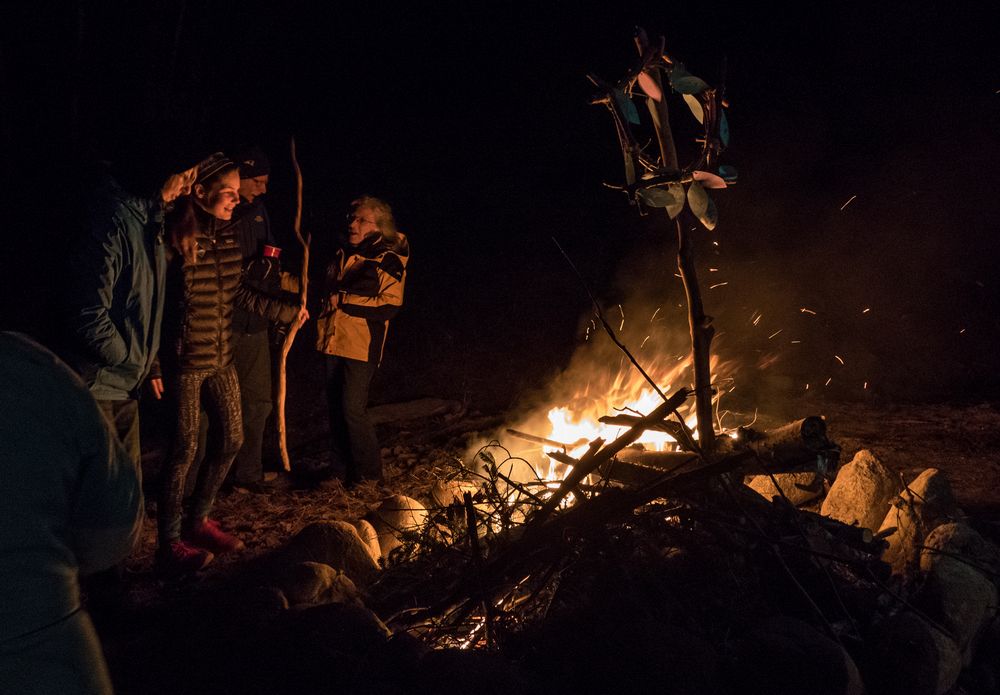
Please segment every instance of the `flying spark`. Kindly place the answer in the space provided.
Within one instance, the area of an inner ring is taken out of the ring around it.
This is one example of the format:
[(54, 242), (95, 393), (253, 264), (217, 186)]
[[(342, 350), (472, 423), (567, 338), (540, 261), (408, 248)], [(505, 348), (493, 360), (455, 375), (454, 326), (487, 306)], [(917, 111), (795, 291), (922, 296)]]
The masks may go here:
[(844, 365), (845, 363), (843, 359), (838, 355), (834, 355), (835, 358), (839, 361), (841, 365)]
[(650, 323), (652, 323), (661, 309), (661, 307), (657, 307), (650, 319)]
[(803, 341), (799, 340), (793, 340), (789, 342), (792, 344), (799, 344)]
[(832, 381), (832, 377), (831, 377), (825, 382), (824, 386), (828, 386), (831, 382)]
[(650, 337), (648, 334), (641, 343), (640, 346), (640, 350), (644, 346), (649, 339)]
[(862, 314), (865, 314), (870, 312), (871, 310), (871, 308), (869, 307), (865, 307), (867, 308), (863, 309)]
[(710, 285), (709, 289), (714, 289), (718, 287), (724, 286), (730, 284), (727, 282), (721, 282), (723, 283), (719, 283), (712, 285)]
[(803, 313), (807, 313), (812, 315), (816, 315), (817, 312), (814, 311), (810, 309), (803, 307), (804, 308), (800, 308), (800, 312)]
[(840, 209), (842, 211), (858, 196), (854, 195), (849, 199), (848, 199)]
[(773, 338), (782, 332), (783, 329), (779, 329), (779, 330), (769, 336), (768, 339), (769, 340)]
[(755, 318), (753, 318), (752, 325), (757, 326), (762, 317), (762, 314), (756, 314)]
[(959, 334), (964, 334), (966, 331), (966, 329), (964, 328), (959, 331)]

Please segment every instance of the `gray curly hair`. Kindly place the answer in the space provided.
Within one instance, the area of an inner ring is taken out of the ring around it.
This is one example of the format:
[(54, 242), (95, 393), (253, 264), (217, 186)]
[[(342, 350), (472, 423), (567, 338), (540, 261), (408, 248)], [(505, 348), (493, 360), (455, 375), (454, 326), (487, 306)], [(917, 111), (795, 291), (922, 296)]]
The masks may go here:
[(351, 205), (353, 211), (363, 207), (372, 210), (375, 214), (376, 220), (376, 224), (383, 237), (389, 240), (395, 239), (398, 233), (394, 216), (390, 205), (384, 201), (373, 196), (364, 195), (352, 201)]

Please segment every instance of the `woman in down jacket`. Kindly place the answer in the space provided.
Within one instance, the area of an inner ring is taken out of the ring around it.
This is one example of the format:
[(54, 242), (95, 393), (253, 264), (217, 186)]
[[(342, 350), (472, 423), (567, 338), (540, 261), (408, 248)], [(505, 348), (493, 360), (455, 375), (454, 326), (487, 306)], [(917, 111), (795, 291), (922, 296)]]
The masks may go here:
[[(191, 195), (168, 216), (167, 229), (171, 243), (160, 357), (165, 379), (165, 393), (174, 405), (176, 420), (171, 452), (164, 466), (158, 509), (157, 567), (164, 575), (201, 569), (217, 554), (242, 549), (242, 541), (221, 529), (209, 516), (215, 497), (242, 443), (240, 392), (233, 361), (232, 324), (234, 302), (250, 311), (284, 323), (306, 320), (307, 314), (296, 300), (266, 296), (241, 282), (243, 260), (234, 225), (226, 225), (238, 203), (239, 175), (237, 166), (220, 152), (200, 164)], [(210, 449), (198, 479), (187, 518), (181, 514), (186, 476), (197, 450), (201, 401), (221, 433), (221, 444)]]

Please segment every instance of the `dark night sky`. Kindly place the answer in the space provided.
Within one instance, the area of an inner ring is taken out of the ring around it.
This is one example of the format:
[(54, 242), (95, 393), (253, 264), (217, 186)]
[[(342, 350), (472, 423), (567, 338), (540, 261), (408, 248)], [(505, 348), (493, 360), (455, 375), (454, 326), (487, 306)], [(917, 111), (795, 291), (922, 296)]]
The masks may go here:
[[(453, 371), (453, 395), (473, 395), (499, 379), (514, 392), (565, 365), (587, 310), (587, 297), (549, 238), (557, 237), (603, 299), (626, 302), (640, 286), (657, 301), (674, 301), (672, 240), (660, 216), (640, 217), (621, 195), (601, 185), (621, 180), (620, 157), (609, 116), (588, 103), (587, 71), (615, 80), (632, 59), (631, 30), (634, 23), (667, 37), (668, 50), (711, 83), (725, 55), (733, 143), (723, 158), (742, 172), (738, 187), (713, 194), (720, 209), (720, 227), (702, 239), (701, 258), (729, 283), (706, 295), (706, 309), (718, 319), (721, 348), (743, 356), (747, 370), (774, 347), (748, 319), (762, 311), (768, 331), (797, 332), (806, 347), (787, 352), (773, 369), (779, 384), (822, 379), (832, 354), (854, 357), (837, 382), (850, 397), (863, 379), (891, 397), (996, 395), (992, 346), (1000, 335), (997, 259), (1000, 208), (995, 195), (1000, 67), (986, 9), (889, 3), (804, 4), (797, 10), (717, 3), (413, 3), (397, 9), (379, 1), (317, 8), (319, 3), (80, 3), (51, 10), (7, 8), (0, 51), (1, 124), (10, 202), (4, 204), (13, 270), (4, 280), (5, 327), (38, 327), (46, 315), (29, 293), (46, 281), (43, 251), (71, 229), (76, 134), (157, 161), (255, 140), (265, 143), (275, 163), (270, 207), (282, 233), (287, 233), (292, 189), (285, 153), (288, 135), (296, 134), (306, 181), (305, 228), (317, 236), (316, 256), (324, 260), (347, 200), (368, 191), (392, 201), (415, 249), (406, 309), (391, 340), (387, 379), (404, 372), (433, 379)], [(801, 306), (819, 312), (806, 326)], [(179, 36), (175, 34), (181, 4), (186, 8)]]

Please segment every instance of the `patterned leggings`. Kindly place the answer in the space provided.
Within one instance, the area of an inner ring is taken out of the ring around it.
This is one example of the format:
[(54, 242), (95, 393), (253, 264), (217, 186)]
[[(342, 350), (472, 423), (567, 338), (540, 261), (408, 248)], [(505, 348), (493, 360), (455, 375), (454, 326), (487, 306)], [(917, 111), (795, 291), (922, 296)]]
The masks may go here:
[(243, 441), (240, 389), (234, 365), (222, 369), (185, 370), (175, 375), (168, 385), (176, 402), (176, 427), (170, 455), (164, 468), (158, 506), (158, 527), (160, 543), (163, 545), (180, 537), (182, 521), (182, 505), (186, 478), (198, 447), (201, 393), (204, 389), (206, 412), (221, 426), (222, 444), (214, 452), (210, 448), (194, 492), (189, 518), (195, 522), (208, 516), (216, 496)]

